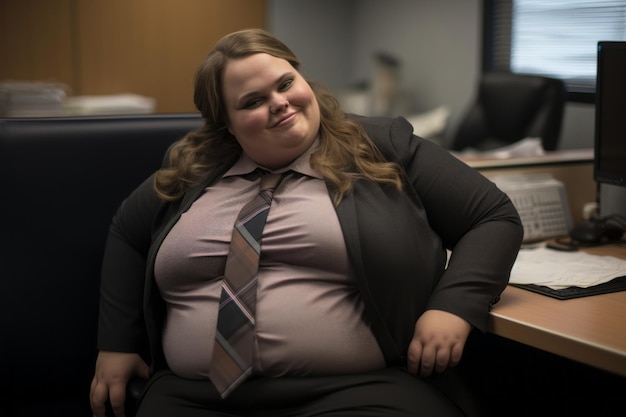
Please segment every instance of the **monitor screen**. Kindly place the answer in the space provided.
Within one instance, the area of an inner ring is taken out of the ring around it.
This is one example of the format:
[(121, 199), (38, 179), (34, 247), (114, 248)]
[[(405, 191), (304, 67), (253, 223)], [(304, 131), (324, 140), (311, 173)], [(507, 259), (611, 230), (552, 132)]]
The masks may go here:
[(596, 109), (595, 128), (594, 178), (598, 183), (611, 184), (626, 187), (626, 42), (618, 42), (598, 41), (597, 59)]

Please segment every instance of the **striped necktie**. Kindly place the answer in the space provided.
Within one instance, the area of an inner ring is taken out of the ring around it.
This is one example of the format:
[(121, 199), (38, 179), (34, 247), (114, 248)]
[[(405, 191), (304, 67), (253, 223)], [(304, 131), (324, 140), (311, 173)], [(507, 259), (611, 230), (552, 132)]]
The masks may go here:
[(209, 376), (216, 388), (224, 398), (251, 374), (255, 323), (256, 287), (261, 237), (272, 199), (272, 193), (282, 179), (282, 174), (266, 174), (261, 177), (261, 189), (254, 199), (245, 205), (240, 212), (235, 223), (224, 273), (214, 349)]

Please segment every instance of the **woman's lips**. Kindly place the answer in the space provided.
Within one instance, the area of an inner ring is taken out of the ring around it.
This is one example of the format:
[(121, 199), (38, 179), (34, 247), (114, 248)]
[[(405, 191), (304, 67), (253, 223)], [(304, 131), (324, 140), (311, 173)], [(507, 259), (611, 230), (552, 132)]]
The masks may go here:
[(294, 119), (297, 112), (293, 112), (282, 117), (275, 123), (273, 127), (279, 127), (285, 125), (289, 123)]

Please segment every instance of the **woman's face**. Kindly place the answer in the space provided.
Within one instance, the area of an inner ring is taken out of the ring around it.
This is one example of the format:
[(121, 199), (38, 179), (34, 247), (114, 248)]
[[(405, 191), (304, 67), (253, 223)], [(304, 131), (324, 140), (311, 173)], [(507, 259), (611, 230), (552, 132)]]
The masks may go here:
[(316, 138), (320, 125), (320, 110), (315, 96), (309, 85), (299, 73), (288, 61), (262, 52), (239, 59), (230, 60), (224, 68), (223, 81), (223, 98), (229, 121), (228, 128), (250, 158), (260, 165), (272, 169), (277, 169), (286, 166), (306, 151)]

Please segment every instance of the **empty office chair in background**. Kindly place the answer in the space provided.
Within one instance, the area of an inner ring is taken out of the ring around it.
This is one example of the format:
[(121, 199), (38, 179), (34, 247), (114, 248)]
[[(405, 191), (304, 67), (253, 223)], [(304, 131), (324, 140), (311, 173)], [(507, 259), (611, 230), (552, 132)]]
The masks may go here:
[(564, 82), (558, 79), (541, 76), (494, 72), (483, 74), (480, 80), (476, 97), (459, 124), (449, 146), (452, 151), (459, 151), (469, 148), (480, 150), (490, 150), (509, 145), (526, 138), (540, 138), (544, 150), (549, 151), (557, 149), (561, 130), (566, 92)]

